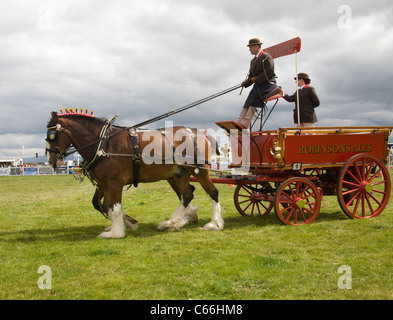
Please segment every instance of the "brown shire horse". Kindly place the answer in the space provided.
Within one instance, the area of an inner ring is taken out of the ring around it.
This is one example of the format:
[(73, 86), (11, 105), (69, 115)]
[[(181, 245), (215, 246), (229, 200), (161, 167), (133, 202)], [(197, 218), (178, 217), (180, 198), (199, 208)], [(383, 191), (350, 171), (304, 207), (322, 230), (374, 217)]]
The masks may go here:
[[(197, 207), (191, 206), (194, 188), (189, 182), (190, 176), (194, 176), (209, 196), (212, 204), (212, 220), (204, 226), (203, 230), (222, 230), (224, 226), (220, 205), (218, 199), (218, 191), (210, 179), (208, 164), (211, 146), (205, 134), (198, 130), (181, 127), (172, 128), (166, 132), (155, 130), (143, 132), (131, 132), (126, 128), (112, 125), (113, 119), (108, 121), (89, 115), (81, 113), (60, 113), (53, 112), (47, 127), (47, 145), (46, 152), (50, 165), (55, 168), (63, 158), (71, 153), (67, 151), (72, 145), (84, 159), (82, 166), (84, 173), (97, 187), (92, 201), (95, 208), (112, 221), (112, 225), (98, 236), (105, 238), (121, 238), (125, 236), (125, 227), (137, 229), (137, 221), (123, 213), (121, 202), (123, 187), (132, 184), (154, 182), (166, 179), (177, 194), (180, 201), (180, 205), (167, 221), (160, 222), (158, 230), (175, 230), (179, 229), (188, 223), (197, 221)], [(170, 156), (164, 157), (163, 153)]]

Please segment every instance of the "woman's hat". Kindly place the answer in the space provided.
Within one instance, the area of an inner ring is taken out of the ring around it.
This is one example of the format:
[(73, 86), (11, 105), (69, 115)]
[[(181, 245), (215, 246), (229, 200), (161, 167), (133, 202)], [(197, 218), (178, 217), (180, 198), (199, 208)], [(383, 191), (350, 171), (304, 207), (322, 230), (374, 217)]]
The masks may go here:
[[(311, 79), (310, 79), (308, 74), (306, 73), (299, 73), (298, 75), (298, 79), (310, 80), (311, 82)], [(294, 79), (296, 80), (296, 76)]]
[(253, 38), (249, 40), (249, 44), (247, 46), (249, 47), (253, 45), (262, 45), (262, 41), (261, 43), (260, 39), (256, 38)]

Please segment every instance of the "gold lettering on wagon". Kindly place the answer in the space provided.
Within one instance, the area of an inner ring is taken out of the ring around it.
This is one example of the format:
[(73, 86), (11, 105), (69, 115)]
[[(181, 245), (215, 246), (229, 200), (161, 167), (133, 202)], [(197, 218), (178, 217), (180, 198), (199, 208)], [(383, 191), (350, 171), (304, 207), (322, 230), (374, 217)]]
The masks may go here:
[(343, 153), (353, 153), (368, 152), (372, 152), (373, 146), (372, 144), (360, 144), (354, 145), (346, 144), (344, 145), (336, 144), (334, 145), (303, 145), (299, 146), (299, 154), (320, 154)]

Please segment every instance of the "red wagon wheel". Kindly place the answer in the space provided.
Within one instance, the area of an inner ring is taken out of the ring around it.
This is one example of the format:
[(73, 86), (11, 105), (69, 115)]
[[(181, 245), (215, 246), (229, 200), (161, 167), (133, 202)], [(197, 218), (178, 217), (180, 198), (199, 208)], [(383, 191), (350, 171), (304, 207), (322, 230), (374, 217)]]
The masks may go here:
[(386, 167), (377, 156), (369, 154), (359, 154), (348, 159), (340, 171), (338, 183), (337, 196), (339, 204), (346, 215), (351, 218), (369, 218), (377, 216), (383, 211), (387, 204), (390, 196), (391, 188), (390, 176)]
[(267, 215), (271, 210), (273, 206), (273, 202), (274, 190), (269, 182), (265, 182), (257, 183), (240, 183), (237, 187), (234, 194), (234, 202), (235, 206), (240, 214), (244, 216), (252, 216), (255, 214), (263, 215)]
[(274, 207), (277, 216), (282, 223), (288, 225), (297, 225), (308, 224), (315, 220), (320, 210), (321, 196), (315, 184), (306, 178), (296, 177), (288, 179), (281, 184), (276, 193), (274, 199)]

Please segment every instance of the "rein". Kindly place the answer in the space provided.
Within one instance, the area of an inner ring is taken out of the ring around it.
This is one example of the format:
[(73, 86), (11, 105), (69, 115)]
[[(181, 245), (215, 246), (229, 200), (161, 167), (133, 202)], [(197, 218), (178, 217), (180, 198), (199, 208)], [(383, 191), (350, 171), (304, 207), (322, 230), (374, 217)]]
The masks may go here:
[[(135, 170), (139, 171), (140, 157), (137, 140), (136, 129), (146, 125), (163, 119), (213, 99), (237, 89), (241, 87), (241, 85), (237, 85), (192, 103), (150, 119), (133, 126), (123, 128), (117, 132), (108, 135), (109, 130), (117, 115), (106, 121), (100, 133), (98, 140), (93, 141), (82, 147), (78, 148), (74, 146), (74, 150), (68, 151), (68, 149), (64, 151), (60, 151), (57, 143), (58, 137), (58, 133), (62, 132), (72, 141), (70, 136), (60, 124), (47, 128), (47, 135), (46, 142), (55, 142), (56, 146), (55, 150), (45, 148), (45, 152), (54, 152), (57, 159), (62, 160), (68, 156), (78, 151), (78, 152), (96, 144), (95, 152), (91, 160), (85, 163), (87, 161), (82, 161), (82, 172), (93, 182), (89, 175), (89, 171), (93, 169), (100, 157), (114, 155), (119, 156), (119, 154), (107, 154), (102, 147), (107, 141), (109, 139), (127, 130), (131, 137), (132, 146), (134, 153), (133, 155), (120, 155), (123, 156), (132, 156)], [(138, 176), (134, 183), (135, 187), (138, 183)], [(199, 172), (198, 167), (194, 170)], [(142, 155), (142, 157), (149, 157), (146, 155)], [(199, 160), (194, 157), (194, 161)], [(160, 159), (164, 161), (167, 159)], [(207, 163), (204, 159), (205, 164)]]
[[(77, 149), (74, 145), (74, 150), (61, 152), (57, 144), (58, 136), (58, 132), (63, 132), (72, 142), (72, 138), (60, 124), (47, 128), (48, 132), (46, 141), (51, 142), (56, 142), (55, 150), (47, 148), (44, 150), (56, 153), (56, 158), (62, 160), (73, 153), (78, 152), (91, 146), (97, 144), (93, 155), (90, 161), (83, 161), (81, 165), (83, 172), (87, 175), (88, 172), (92, 170), (102, 156), (125, 156), (133, 158), (135, 172), (138, 172), (138, 168), (140, 163), (141, 158), (163, 163), (168, 163), (172, 162), (177, 163), (176, 158), (181, 159), (183, 163), (178, 163), (184, 165), (185, 165), (188, 160), (202, 164), (209, 164), (209, 162), (199, 157), (200, 151), (196, 143), (194, 135), (189, 128), (185, 128), (192, 140), (197, 152), (197, 157), (177, 155), (175, 150), (173, 156), (164, 158), (153, 157), (149, 155), (139, 153), (137, 135), (134, 127), (125, 128), (115, 133), (107, 135), (111, 126), (118, 115), (117, 115), (106, 121), (100, 132), (98, 139), (83, 146)], [(126, 154), (108, 153), (104, 151), (104, 147), (107, 140), (126, 130), (130, 131), (129, 132), (132, 144), (133, 154)], [(161, 130), (161, 134), (172, 147), (174, 150), (174, 147), (165, 134), (165, 130)]]
[[(146, 125), (163, 119), (171, 116), (175, 114), (186, 110), (213, 99), (237, 89), (241, 87), (241, 85), (237, 85), (222, 91), (179, 108), (150, 119), (129, 127), (126, 127), (115, 133), (108, 135), (105, 132), (105, 137), (101, 136), (102, 130), (99, 139), (92, 142), (78, 149), (66, 152), (61, 152), (58, 150), (58, 146), (56, 146), (56, 150), (52, 150), (47, 148), (45, 149), (46, 151), (55, 152), (58, 159), (63, 159), (68, 156), (76, 152), (87, 148), (97, 143), (101, 146), (103, 139), (107, 140), (125, 131), (133, 131), (136, 129)], [(53, 142), (57, 140), (57, 132), (62, 131), (70, 138), (68, 134), (64, 130), (58, 123), (56, 126), (50, 127), (47, 128), (48, 132), (47, 139), (45, 139), (49, 142)], [(90, 167), (90, 163), (93, 162), (96, 157), (100, 155), (99, 152), (104, 152), (98, 147), (92, 160), (88, 164)], [(118, 115), (116, 115), (110, 119), (107, 128), (114, 120)], [(57, 129), (55, 133), (53, 133), (53, 129)], [(49, 137), (53, 135), (53, 139)]]

